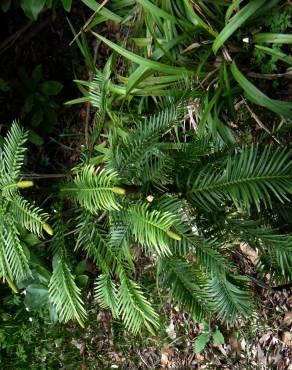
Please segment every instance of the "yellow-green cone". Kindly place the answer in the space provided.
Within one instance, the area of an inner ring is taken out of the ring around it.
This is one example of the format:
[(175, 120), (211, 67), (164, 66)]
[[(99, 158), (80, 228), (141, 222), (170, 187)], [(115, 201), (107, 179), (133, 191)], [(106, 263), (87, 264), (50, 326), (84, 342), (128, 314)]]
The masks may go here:
[(166, 232), (169, 237), (175, 240), (180, 241), (181, 239), (181, 237), (177, 234), (173, 232), (170, 230), (169, 230)]
[(50, 225), (49, 225), (46, 223), (45, 222), (42, 226), (45, 231), (50, 235), (52, 236), (54, 232), (53, 231), (53, 230)]
[(111, 191), (117, 194), (124, 195), (126, 192), (126, 190), (120, 187), (115, 187), (111, 188)]
[(28, 188), (33, 186), (34, 185), (33, 181), (21, 181), (16, 184), (18, 188)]

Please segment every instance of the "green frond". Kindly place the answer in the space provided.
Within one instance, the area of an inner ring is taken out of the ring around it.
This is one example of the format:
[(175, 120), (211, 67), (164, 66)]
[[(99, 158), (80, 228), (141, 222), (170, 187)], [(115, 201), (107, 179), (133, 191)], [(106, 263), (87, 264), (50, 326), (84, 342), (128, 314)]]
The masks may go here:
[(120, 205), (117, 200), (115, 188), (118, 181), (118, 176), (115, 172), (105, 169), (99, 170), (94, 168), (94, 166), (89, 165), (82, 168), (77, 174), (74, 180), (75, 187), (64, 187), (61, 191), (72, 193), (73, 197), (85, 208), (91, 212), (95, 213), (99, 210), (108, 210), (119, 209)]
[(17, 229), (16, 225), (13, 219), (9, 214), (5, 213), (5, 209), (1, 204), (0, 211), (0, 277), (7, 279), (13, 280), (19, 282), (25, 279), (30, 275), (30, 270), (28, 264), (28, 258), (25, 253), (19, 239), (19, 233)]
[(234, 321), (238, 315), (245, 316), (250, 315), (253, 311), (255, 307), (253, 298), (248, 290), (246, 285), (247, 279), (239, 276), (235, 276), (231, 277), (224, 274), (219, 274), (213, 277), (213, 279), (209, 282), (208, 287), (208, 293), (209, 297), (213, 302), (215, 310), (219, 319), (226, 321), (234, 322)]
[(292, 277), (292, 235), (281, 234), (278, 229), (269, 229), (265, 227), (260, 227), (259, 222), (251, 220), (231, 220), (232, 229), (237, 238), (247, 243), (252, 248), (259, 251), (259, 261), (258, 259), (259, 266), (258, 266), (263, 275), (269, 273), (272, 279), (280, 283), (290, 281)]
[(90, 81), (89, 90), (89, 99), (91, 103), (97, 110), (96, 119), (93, 127), (90, 133), (90, 137), (89, 137), (91, 145), (94, 145), (97, 139), (104, 124), (106, 113), (108, 101), (108, 96), (110, 79), (111, 69), (111, 57), (106, 64), (102, 74), (98, 70), (94, 79), (91, 83)]
[(38, 235), (39, 236), (43, 236), (43, 231), (44, 225), (48, 219), (48, 214), (44, 212), (38, 207), (30, 203), (19, 195), (15, 195), (11, 201), (10, 206), (10, 212), (13, 216), (16, 221), (30, 231)]
[(2, 246), (2, 250), (4, 249), (5, 258), (4, 260), (7, 264), (6, 269), (0, 272), (0, 273), (11, 272), (11, 274), (6, 274), (9, 276), (16, 282), (21, 282), (31, 274), (28, 262), (28, 257), (25, 253), (21, 244), (19, 237), (19, 233), (16, 226), (15, 222), (12, 217), (6, 216), (4, 222), (3, 234), (2, 238), (2, 244), (4, 241), (4, 246)]
[(273, 153), (271, 147), (264, 149), (260, 155), (257, 146), (252, 146), (243, 149), (238, 153), (228, 156), (226, 164), (223, 168), (216, 169), (211, 166), (204, 168), (198, 173), (190, 175), (188, 182), (189, 186), (187, 193), (188, 198), (195, 204), (208, 210), (212, 210), (228, 200), (232, 201), (239, 210), (241, 208), (249, 210), (253, 203), (259, 210), (262, 202), (266, 207), (271, 205), (271, 200), (273, 196), (283, 202), (291, 192), (292, 166), (289, 160), (288, 152), (284, 150), (275, 150)]
[(16, 121), (14, 121), (4, 140), (3, 159), (4, 159), (5, 169), (6, 175), (10, 177), (12, 181), (16, 181), (17, 177), (19, 176), (19, 172), (23, 163), (24, 158), (24, 154), (26, 150), (24, 146), (27, 139), (27, 133), (22, 130), (22, 129)]
[(150, 332), (154, 333), (153, 328), (158, 328), (159, 325), (158, 320), (158, 316), (152, 307), (149, 302), (145, 297), (138, 284), (124, 275), (121, 275), (121, 282), (118, 291), (119, 311), (127, 329), (131, 330), (135, 335), (141, 328), (144, 324)]
[(193, 266), (192, 266), (184, 260), (177, 257), (161, 258), (160, 264), (160, 268), (162, 279), (166, 288), (170, 288), (170, 294), (173, 302), (183, 308), (191, 315), (194, 320), (201, 321), (206, 316), (211, 313), (213, 309), (209, 299), (208, 302), (208, 295), (206, 292), (207, 280), (201, 272)]
[(154, 250), (159, 255), (170, 255), (171, 251), (169, 248), (169, 241), (174, 238), (173, 233), (180, 240), (180, 236), (172, 232), (171, 228), (174, 222), (174, 217), (170, 213), (153, 210), (151, 211), (148, 209), (149, 205), (141, 203), (130, 208), (126, 214), (131, 226), (131, 231), (136, 239), (141, 245)]
[(130, 227), (129, 223), (126, 223), (126, 216), (124, 211), (120, 211), (118, 212), (114, 211), (109, 214), (111, 228), (110, 226), (109, 240), (108, 242), (111, 247), (111, 250), (122, 259), (130, 270), (135, 271), (134, 258), (133, 254), (130, 248), (131, 244), (131, 240)]
[(195, 253), (197, 261), (200, 266), (202, 270), (206, 270), (214, 276), (224, 271), (230, 271), (231, 268), (235, 266), (224, 256), (224, 249), (222, 244), (215, 240), (200, 240), (202, 241), (195, 244)]
[(49, 285), (49, 298), (58, 313), (59, 319), (62, 322), (67, 322), (70, 320), (76, 320), (83, 328), (84, 326), (83, 322), (86, 318), (86, 312), (84, 308), (84, 304), (81, 298), (81, 292), (74, 281), (74, 277), (71, 272), (66, 262), (59, 258), (55, 267), (52, 274)]
[(102, 308), (109, 308), (116, 319), (119, 315), (118, 302), (117, 288), (115, 283), (111, 278), (109, 274), (101, 274), (97, 279), (95, 285), (94, 294), (95, 292), (95, 300), (97, 300)]
[[(110, 162), (111, 167), (116, 168), (121, 175), (131, 183), (143, 184), (143, 181), (168, 182), (167, 176), (164, 175), (165, 171), (169, 165), (170, 158), (164, 152), (160, 150), (159, 138), (179, 123), (184, 111), (183, 107), (173, 106), (155, 114), (145, 118), (145, 121), (137, 122), (135, 128), (125, 135), (124, 140), (117, 142), (113, 142), (112, 151)], [(164, 171), (160, 171), (161, 178), (159, 181), (159, 169)]]
[(84, 210), (80, 215), (78, 219), (77, 231), (78, 233), (75, 250), (81, 249), (86, 252), (89, 257), (93, 259), (93, 260), (105, 275), (110, 271), (115, 272), (116, 268), (116, 259), (114, 254), (108, 242), (106, 232), (96, 223), (96, 217), (88, 211)]

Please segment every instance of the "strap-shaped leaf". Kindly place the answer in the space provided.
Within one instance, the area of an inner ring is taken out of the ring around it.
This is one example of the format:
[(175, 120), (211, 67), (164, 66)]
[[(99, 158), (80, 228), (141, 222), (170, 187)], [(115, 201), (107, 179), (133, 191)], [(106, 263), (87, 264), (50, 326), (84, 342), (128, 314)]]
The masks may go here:
[(231, 18), (225, 27), (224, 27), (216, 38), (212, 47), (215, 54), (224, 43), (242, 24), (264, 4), (266, 0), (252, 0), (235, 15)]
[(292, 105), (291, 103), (273, 99), (270, 98), (253, 85), (239, 70), (234, 60), (231, 66), (231, 71), (235, 79), (245, 92), (247, 99), (278, 114), (288, 118), (292, 119)]

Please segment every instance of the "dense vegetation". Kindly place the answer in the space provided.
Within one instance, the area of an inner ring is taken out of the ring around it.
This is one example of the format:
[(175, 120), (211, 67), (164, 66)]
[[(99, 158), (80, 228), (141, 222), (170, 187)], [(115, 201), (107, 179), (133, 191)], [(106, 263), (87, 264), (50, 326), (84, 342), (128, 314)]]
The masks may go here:
[[(223, 345), (224, 339), (219, 329), (211, 329), (207, 323), (236, 325), (238, 319), (254, 315), (262, 307), (258, 287), (270, 290), (276, 286), (288, 287), (292, 277), (292, 240), (291, 217), (292, 169), (289, 131), (292, 121), (291, 84), (291, 8), (288, 1), (277, 0), (225, 1), (112, 0), (99, 3), (94, 0), (70, 1), (1, 1), (0, 5), (9, 29), (14, 31), (0, 46), (0, 53), (4, 55), (0, 83), (2, 107), (7, 106), (1, 114), (0, 189), (0, 268), (2, 296), (0, 342), (3, 353), (0, 362), (5, 368), (60, 368), (57, 357), (49, 355), (54, 349), (47, 349), (48, 367), (36, 351), (32, 359), (27, 355), (26, 338), (20, 346), (9, 337), (12, 330), (18, 330), (21, 338), (28, 322), (27, 312), (31, 312), (40, 336), (50, 336), (55, 342), (62, 322), (75, 331), (77, 322), (83, 329), (93, 324), (95, 312), (107, 309), (121, 330), (149, 337), (159, 335), (164, 330), (163, 307), (168, 300), (188, 315), (188, 320), (204, 324), (207, 329), (195, 344), (195, 351), (201, 352), (212, 334), (215, 341)], [(27, 27), (36, 28), (33, 38), (37, 38), (38, 28), (44, 28), (55, 21), (67, 38), (58, 50), (48, 48), (49, 55), (59, 52), (50, 66), (36, 58), (36, 65), (20, 64), (17, 73), (7, 63)], [(252, 265), (242, 252), (244, 246), (257, 255)], [(47, 329), (40, 335), (42, 321)], [(20, 24), (11, 21), (13, 13)], [(27, 338), (34, 335), (31, 327)]]

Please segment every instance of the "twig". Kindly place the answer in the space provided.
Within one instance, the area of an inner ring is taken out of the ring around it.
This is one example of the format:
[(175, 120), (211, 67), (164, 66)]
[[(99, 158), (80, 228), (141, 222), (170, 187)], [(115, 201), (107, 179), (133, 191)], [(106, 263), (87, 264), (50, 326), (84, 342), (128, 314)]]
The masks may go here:
[(264, 129), (278, 144), (282, 145), (282, 144), (271, 132), (261, 121), (259, 118), (251, 109), (244, 98), (245, 97), (242, 97), (244, 105), (245, 105), (252, 117), (262, 129)]
[(104, 0), (97, 9), (89, 18), (80, 30), (74, 37), (70, 43), (69, 42), (69, 46), (71, 46), (84, 30), (85, 30), (92, 20), (98, 13), (107, 3), (110, 0)]
[(29, 174), (25, 173), (27, 174), (20, 174), (20, 176), (29, 179), (40, 179), (55, 178), (59, 178), (66, 177), (70, 174)]
[(252, 72), (250, 72), (246, 75), (250, 76), (248, 77), (257, 78), (271, 80), (276, 80), (276, 79), (285, 77), (291, 79), (292, 77), (292, 71), (287, 71), (287, 72), (279, 74), (264, 74)]
[(16, 41), (33, 23), (33, 21), (29, 21), (12, 35), (10, 36), (1, 43), (0, 48), (0, 55), (5, 52), (8, 48), (12, 47), (13, 45)]

